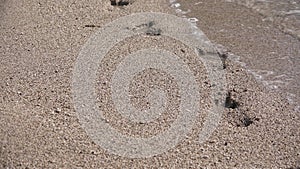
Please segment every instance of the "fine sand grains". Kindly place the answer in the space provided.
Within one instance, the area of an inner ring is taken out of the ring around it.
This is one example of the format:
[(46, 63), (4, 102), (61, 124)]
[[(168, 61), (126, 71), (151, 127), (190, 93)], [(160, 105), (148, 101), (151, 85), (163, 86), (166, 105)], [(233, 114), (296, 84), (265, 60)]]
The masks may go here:
[[(150, 11), (171, 13), (173, 12), (164, 1), (154, 0), (149, 1), (141, 0), (136, 0), (131, 4), (123, 6), (112, 6), (110, 0), (92, 0), (88, 3), (76, 1), (2, 1), (4, 13), (0, 21), (1, 33), (0, 50), (1, 56), (0, 65), (0, 94), (0, 168), (202, 168), (287, 168), (299, 166), (299, 136), (299, 116), (293, 113), (292, 109), (285, 99), (274, 93), (270, 93), (259, 84), (240, 66), (226, 60), (226, 72), (228, 91), (228, 104), (218, 128), (204, 144), (198, 144), (198, 135), (203, 124), (203, 117), (207, 112), (203, 111), (192, 131), (184, 140), (174, 148), (165, 153), (153, 157), (132, 159), (110, 154), (94, 143), (86, 134), (78, 120), (72, 101), (71, 85), (73, 66), (82, 46), (92, 33), (106, 24), (122, 16), (137, 12)], [(142, 108), (148, 107), (142, 97), (144, 90), (149, 90), (149, 86), (156, 85), (167, 92), (170, 105), (165, 113), (156, 122), (148, 125), (128, 123), (124, 120), (117, 117), (108, 101), (107, 105), (97, 104), (102, 108), (107, 110), (108, 122), (125, 134), (142, 137), (148, 137), (166, 129), (176, 117), (176, 105), (178, 99), (176, 82), (164, 72), (157, 70), (148, 70), (136, 76), (132, 83), (131, 91), (134, 96), (132, 100), (133, 105)], [(154, 46), (171, 50), (181, 57), (185, 59), (194, 70), (202, 90), (201, 94), (204, 98), (209, 95), (210, 85), (206, 80), (205, 69), (201, 63), (195, 64), (191, 49), (170, 38), (158, 35), (154, 36), (145, 35), (134, 37), (116, 47), (106, 56), (107, 60), (112, 66), (117, 63), (113, 58), (120, 54), (126, 54), (147, 46)], [(99, 70), (98, 84), (109, 80), (109, 68), (105, 71)], [(102, 85), (97, 94), (109, 96), (109, 86)], [(211, 105), (205, 100), (202, 102), (203, 110)], [(122, 120), (118, 124), (115, 120)]]

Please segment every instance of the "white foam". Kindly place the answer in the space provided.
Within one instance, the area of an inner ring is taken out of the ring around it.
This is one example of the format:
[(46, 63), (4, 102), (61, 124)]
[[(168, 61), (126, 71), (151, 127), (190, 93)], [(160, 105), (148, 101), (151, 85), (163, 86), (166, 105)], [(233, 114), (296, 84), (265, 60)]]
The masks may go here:
[(176, 9), (176, 13), (182, 14), (182, 15), (186, 14), (190, 12), (190, 10), (186, 11), (184, 11), (180, 9)]
[(178, 3), (173, 3), (171, 6), (171, 7), (176, 8), (180, 7), (181, 5)]
[(290, 11), (285, 13), (288, 15), (292, 15), (297, 14), (295, 15), (300, 15), (300, 10), (290, 10)]
[(197, 23), (195, 22), (200, 21), (196, 18), (188, 18), (189, 22), (193, 23)]
[(297, 105), (297, 101), (294, 100), (298, 100), (297, 99), (296, 95), (288, 92), (286, 97), (287, 97), (288, 102), (293, 105), (295, 105), (294, 110), (296, 112), (300, 112), (300, 105)]

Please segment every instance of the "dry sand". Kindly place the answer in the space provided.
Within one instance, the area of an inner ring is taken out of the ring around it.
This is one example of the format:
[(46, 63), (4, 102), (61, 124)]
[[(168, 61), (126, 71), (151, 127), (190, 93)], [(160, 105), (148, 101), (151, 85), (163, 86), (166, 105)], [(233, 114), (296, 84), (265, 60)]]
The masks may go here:
[[(109, 0), (92, 0), (87, 3), (72, 1), (1, 1), (1, 7), (4, 11), (0, 21), (1, 33), (0, 49), (1, 53), (0, 81), (0, 141), (0, 168), (202, 168), (295, 168), (300, 166), (300, 154), (299, 115), (295, 113), (287, 101), (277, 94), (266, 90), (259, 84), (240, 66), (229, 61), (226, 64), (228, 90), (232, 96), (227, 99), (229, 103), (221, 122), (211, 137), (203, 144), (197, 144), (197, 134), (201, 126), (200, 122), (196, 124), (192, 133), (176, 147), (163, 154), (151, 158), (131, 159), (110, 154), (94, 143), (92, 141), (81, 127), (72, 104), (71, 91), (71, 86), (73, 66), (82, 46), (86, 41), (98, 28), (121, 16), (143, 11), (153, 11), (169, 13), (173, 13), (167, 3), (157, 0), (137, 0), (130, 5), (122, 8), (111, 6)], [(209, 12), (203, 10), (203, 17), (208, 19), (202, 22), (201, 29), (212, 39), (219, 42), (226, 41), (226, 37), (218, 36), (214, 37), (218, 21), (216, 18), (210, 18)], [(144, 136), (155, 134), (153, 126), (148, 127), (149, 132), (141, 132), (129, 128), (134, 126), (113, 123), (112, 125), (125, 133)], [(239, 49), (237, 41), (236, 45), (232, 44), (232, 50), (238, 54), (243, 53), (245, 49)], [(237, 21), (229, 15), (228, 19), (233, 21), (227, 25), (234, 25)], [(262, 52), (254, 46), (250, 50)], [(138, 76), (136, 81), (143, 80), (143, 76)], [(231, 8), (243, 8), (238, 5)], [(173, 121), (170, 116), (168, 123)], [(174, 87), (172, 81), (169, 85)], [(234, 30), (239, 33), (239, 28)], [(254, 25), (256, 20), (252, 20)], [(114, 115), (109, 118), (114, 119)], [(168, 43), (172, 44), (169, 39)]]

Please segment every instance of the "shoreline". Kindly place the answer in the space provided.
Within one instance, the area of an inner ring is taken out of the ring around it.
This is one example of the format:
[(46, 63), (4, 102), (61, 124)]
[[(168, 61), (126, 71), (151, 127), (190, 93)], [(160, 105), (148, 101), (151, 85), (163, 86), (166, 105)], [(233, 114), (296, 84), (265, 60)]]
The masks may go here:
[[(267, 91), (261, 84), (241, 66), (230, 60), (225, 61), (228, 92), (226, 111), (217, 129), (205, 143), (199, 144), (197, 138), (205, 113), (201, 114), (191, 133), (179, 144), (171, 150), (153, 157), (132, 159), (110, 154), (92, 141), (83, 129), (79, 121), (73, 105), (71, 89), (72, 74), (74, 63), (83, 45), (92, 34), (108, 23), (122, 16), (143, 11), (162, 12), (172, 14), (176, 14), (168, 3), (157, 0), (152, 1), (138, 0), (127, 6), (120, 7), (112, 6), (109, 1), (95, 1), (88, 4), (81, 2), (70, 3), (63, 1), (56, 2), (52, 1), (40, 3), (34, 1), (26, 2), (7, 1), (3, 18), (0, 23), (2, 40), (0, 51), (2, 55), (0, 77), (4, 78), (0, 85), (3, 95), (0, 99), (0, 139), (0, 167), (7, 168), (74, 168), (78, 167), (87, 168), (156, 168), (160, 167), (171, 168), (198, 168), (202, 167), (221, 168), (287, 168), (300, 166), (300, 154), (299, 115), (294, 113), (290, 104), (278, 94)], [(119, 48), (110, 50), (112, 54), (124, 51), (128, 52), (136, 46), (146, 47), (148, 41), (139, 40), (136, 36), (137, 40), (126, 43)], [(214, 35), (216, 31), (209, 24), (205, 25), (201, 18), (197, 18), (204, 24), (199, 26), (210, 40), (222, 42), (227, 36)], [(151, 42), (162, 42), (163, 46), (180, 50), (178, 42), (158, 36), (153, 38)], [(146, 137), (153, 133), (164, 130), (168, 125), (158, 123), (159, 127), (150, 128), (139, 133)], [(132, 128), (124, 129), (119, 121), (114, 121), (114, 127), (126, 134), (134, 133)], [(119, 116), (112, 111), (108, 111), (111, 120)], [(170, 118), (163, 122), (172, 122), (173, 115), (171, 111)], [(209, 84), (201, 86), (209, 91)], [(143, 82), (143, 75), (136, 79)], [(141, 105), (145, 104), (142, 98)], [(202, 95), (208, 95), (208, 91)]]
[[(226, 51), (230, 59), (241, 65), (269, 90), (272, 92), (278, 92), (282, 93), (282, 96), (288, 99), (290, 103), (295, 105), (295, 112), (300, 112), (300, 97), (298, 80), (300, 77), (296, 75), (300, 68), (297, 63), (299, 59), (297, 58), (300, 54), (297, 49), (300, 48), (298, 39), (290, 35), (283, 32), (276, 27), (273, 22), (265, 21), (261, 14), (257, 13), (253, 10), (231, 2), (226, 2), (210, 3), (194, 1), (187, 3), (181, 1), (177, 1), (173, 3), (183, 4), (175, 10), (183, 11), (180, 9), (182, 6), (184, 11), (189, 11), (179, 14), (188, 17), (196, 17), (198, 25), (216, 45), (216, 48)], [(200, 7), (202, 4), (209, 9), (217, 8), (215, 10), (207, 10)], [(217, 13), (223, 13), (227, 15), (224, 17)], [(211, 22), (208, 15), (214, 18)], [(198, 4), (193, 7), (190, 5), (194, 3)], [(193, 12), (198, 9), (201, 12)], [(225, 8), (220, 8), (222, 4)], [(272, 68), (275, 64), (277, 68)], [(201, 9), (196, 8), (198, 5)], [(202, 18), (201, 15), (207, 16)], [(246, 18), (248, 14), (249, 19)]]

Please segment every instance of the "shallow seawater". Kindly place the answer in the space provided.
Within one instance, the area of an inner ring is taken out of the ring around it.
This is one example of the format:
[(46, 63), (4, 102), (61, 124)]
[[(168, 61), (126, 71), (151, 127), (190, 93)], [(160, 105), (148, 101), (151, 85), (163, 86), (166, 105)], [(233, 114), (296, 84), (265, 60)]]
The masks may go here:
[[(275, 27), (284, 33), (293, 36), (289, 38), (294, 42), (290, 41), (286, 42), (282, 39), (279, 43), (269, 38), (268, 40), (263, 37), (251, 37), (254, 38), (262, 38), (257, 41), (274, 41), (271, 43), (281, 46), (277, 49), (275, 49), (264, 55), (264, 57), (259, 56), (255, 57), (251, 57), (246, 55), (242, 57), (233, 53), (230, 58), (240, 64), (260, 82), (264, 84), (271, 91), (283, 93), (291, 104), (295, 105), (295, 111), (300, 113), (300, 0), (211, 0), (211, 1), (231, 3), (241, 5), (250, 9), (254, 12), (260, 14), (264, 21), (273, 23), (274, 27)], [(200, 0), (181, 1), (183, 6), (186, 3), (191, 3), (190, 8), (184, 8), (175, 0), (170, 0), (171, 6), (184, 17), (188, 17), (190, 21), (195, 23), (203, 17), (198, 11), (202, 9), (195, 7), (206, 1)], [(277, 52), (281, 50), (285, 50), (285, 52), (281, 52)], [(259, 52), (257, 52), (258, 56)]]
[(284, 32), (289, 33), (296, 36), (300, 39), (300, 0), (224, 0), (227, 2), (237, 3), (241, 5), (243, 5), (256, 11), (265, 16), (265, 19), (268, 20), (275, 22)]

